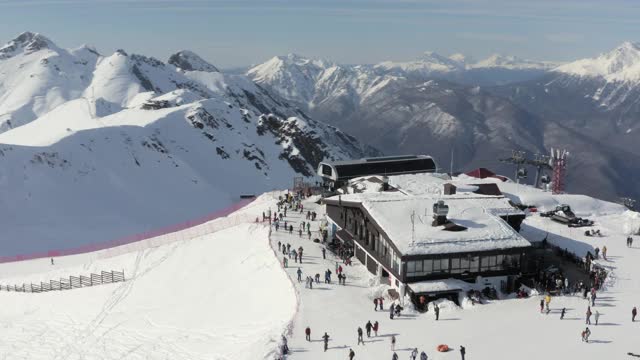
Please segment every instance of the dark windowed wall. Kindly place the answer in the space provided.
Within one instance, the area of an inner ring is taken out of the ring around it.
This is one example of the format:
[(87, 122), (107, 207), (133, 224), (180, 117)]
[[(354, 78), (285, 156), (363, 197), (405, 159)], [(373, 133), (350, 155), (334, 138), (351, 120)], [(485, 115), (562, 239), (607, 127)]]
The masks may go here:
[(406, 265), (405, 280), (409, 282), (433, 279), (447, 278), (451, 277), (458, 278), (475, 277), (479, 275), (501, 275), (516, 274), (520, 272), (522, 259), (522, 252), (514, 253), (470, 254), (452, 254), (448, 256), (440, 256), (436, 258), (418, 259), (414, 260), (410, 258), (405, 261)]

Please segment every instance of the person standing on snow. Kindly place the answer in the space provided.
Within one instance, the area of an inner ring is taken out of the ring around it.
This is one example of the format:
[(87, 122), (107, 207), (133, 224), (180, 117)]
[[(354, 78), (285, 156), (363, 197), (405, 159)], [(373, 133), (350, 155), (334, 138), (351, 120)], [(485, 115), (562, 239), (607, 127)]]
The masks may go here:
[(297, 271), (298, 282), (301, 282), (302, 271), (299, 267)]
[(636, 314), (637, 316), (637, 311), (636, 307), (633, 307), (632, 312), (632, 322), (635, 322)]
[(310, 334), (311, 336), (311, 332), (310, 327), (306, 327), (305, 332), (306, 340), (310, 342), (311, 341)]
[(566, 312), (566, 308), (563, 308), (561, 312), (560, 320), (561, 318), (561, 321), (564, 317)]
[(372, 336), (371, 335), (371, 331), (373, 326), (370, 321), (368, 321), (365, 326), (366, 332), (368, 337)]
[(323, 259), (326, 259), (326, 248), (323, 247), (322, 249), (322, 253)]
[(393, 305), (391, 306), (390, 307), (390, 319), (393, 320), (394, 316), (394, 314), (395, 310)]
[(374, 301), (374, 311), (377, 311), (378, 307), (378, 298), (374, 298), (373, 303)]
[(397, 353), (394, 352), (392, 356), (392, 360), (398, 360), (398, 356)]
[(418, 349), (416, 348), (415, 347), (411, 353), (411, 358), (412, 360), (416, 360), (418, 353)]
[(461, 358), (463, 360), (465, 360), (466, 350), (464, 346), (460, 346), (460, 350)]
[(586, 328), (582, 333), (582, 341), (588, 343), (588, 339), (591, 333), (590, 329), (587, 326)]
[(437, 322), (439, 319), (439, 315), (440, 309), (438, 305), (436, 305), (438, 304), (434, 305), (434, 308), (436, 320)]
[(540, 313), (542, 313), (544, 309), (544, 299), (541, 299), (540, 302)]
[(607, 249), (606, 244), (604, 247), (603, 245), (602, 251), (602, 255), (604, 260), (606, 261), (607, 259), (606, 254), (607, 256)]
[(600, 314), (598, 310), (597, 309), (594, 315), (595, 323), (596, 327), (598, 325), (598, 321), (600, 316)]
[[(392, 335), (390, 342), (391, 340), (391, 350), (394, 351), (395, 351), (396, 340), (395, 335)], [(397, 354), (396, 357), (397, 359)]]
[(380, 296), (379, 301), (380, 310), (384, 310), (383, 305), (384, 299), (385, 298), (381, 297)]
[(421, 352), (420, 356), (420, 360), (428, 360), (428, 358), (427, 354), (423, 351), (424, 352)]
[(353, 359), (355, 356), (355, 352), (351, 349), (349, 349), (349, 360), (353, 360)]
[(379, 325), (378, 321), (375, 321), (372, 328), (376, 337), (378, 336), (378, 333)]
[(328, 335), (326, 331), (322, 338), (324, 343), (324, 352), (326, 352), (328, 348), (329, 335)]
[(586, 312), (586, 321), (585, 323), (589, 325), (591, 324), (590, 319), (590, 318), (592, 314), (590, 307), (589, 306)]
[(362, 342), (362, 345), (364, 345), (363, 336), (363, 331), (361, 327), (358, 327), (357, 331), (358, 337), (358, 341), (357, 345), (360, 345)]

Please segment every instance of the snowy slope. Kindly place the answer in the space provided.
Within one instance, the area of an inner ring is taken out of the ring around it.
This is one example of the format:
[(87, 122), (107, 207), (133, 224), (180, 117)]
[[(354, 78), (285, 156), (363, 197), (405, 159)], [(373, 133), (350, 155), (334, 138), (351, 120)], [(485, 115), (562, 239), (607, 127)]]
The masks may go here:
[[(127, 282), (68, 291), (38, 294), (0, 293), (5, 306), (0, 315), (5, 326), (0, 331), (0, 349), (5, 359), (98, 359), (115, 358), (140, 359), (227, 359), (241, 360), (271, 359), (277, 342), (296, 310), (296, 297), (290, 281), (282, 271), (269, 246), (267, 227), (245, 224), (196, 238), (108, 258), (95, 259), (91, 254), (56, 259), (56, 266), (49, 265), (48, 259), (1, 265), (1, 284), (19, 281), (40, 281), (116, 269), (125, 273)], [(258, 198), (253, 207), (239, 211), (244, 214), (256, 216), (266, 204)]]
[[(295, 176), (312, 177), (318, 163), (324, 159), (345, 159), (377, 154), (376, 150), (363, 146), (352, 137), (335, 128), (312, 119), (275, 94), (271, 94), (245, 77), (222, 74), (195, 54), (183, 51), (179, 54), (181, 69), (155, 59), (118, 50), (110, 56), (98, 58), (79, 91), (41, 114), (33, 114), (26, 123), (0, 134), (0, 166), (7, 170), (0, 175), (0, 214), (5, 217), (6, 240), (0, 242), (0, 251), (5, 255), (70, 247), (118, 238), (201, 217), (237, 201), (240, 194), (251, 194), (290, 185)], [(45, 56), (54, 45), (47, 40), (47, 48), (15, 47), (5, 53), (17, 56)], [(25, 98), (40, 99), (36, 92), (26, 92)], [(74, 82), (63, 78), (60, 86), (72, 86)], [(80, 57), (87, 56), (85, 50), (70, 52)], [(4, 60), (7, 71), (10, 64)]]

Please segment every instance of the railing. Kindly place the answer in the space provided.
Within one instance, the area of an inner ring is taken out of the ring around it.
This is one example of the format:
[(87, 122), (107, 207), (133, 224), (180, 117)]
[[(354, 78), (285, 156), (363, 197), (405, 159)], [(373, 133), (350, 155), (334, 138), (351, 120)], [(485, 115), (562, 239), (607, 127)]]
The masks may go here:
[(71, 276), (68, 278), (61, 278), (58, 280), (51, 280), (48, 282), (41, 282), (38, 284), (33, 283), (17, 285), (4, 285), (0, 284), (0, 291), (34, 293), (39, 293), (53, 291), (70, 290), (76, 288), (88, 287), (125, 281), (124, 269), (123, 271), (113, 271), (107, 272), (103, 271), (99, 274), (92, 273), (88, 276), (84, 276), (80, 275), (79, 277)]

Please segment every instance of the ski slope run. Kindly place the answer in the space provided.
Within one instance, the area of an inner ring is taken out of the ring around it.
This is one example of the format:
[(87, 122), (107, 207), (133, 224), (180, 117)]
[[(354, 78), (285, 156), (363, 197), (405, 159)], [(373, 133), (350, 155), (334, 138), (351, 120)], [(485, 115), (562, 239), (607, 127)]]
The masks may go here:
[[(268, 244), (268, 228), (259, 224), (245, 223), (187, 241), (178, 241), (152, 248), (97, 260), (94, 253), (56, 259), (54, 267), (47, 259), (0, 265), (0, 283), (45, 281), (59, 277), (111, 269), (124, 270), (127, 282), (60, 292), (33, 294), (0, 292), (2, 306), (0, 310), (0, 353), (3, 359), (228, 359), (236, 360), (269, 358), (296, 309), (296, 298), (290, 281), (282, 271)], [(262, 207), (260, 200), (235, 214), (243, 214), (253, 218)]]

